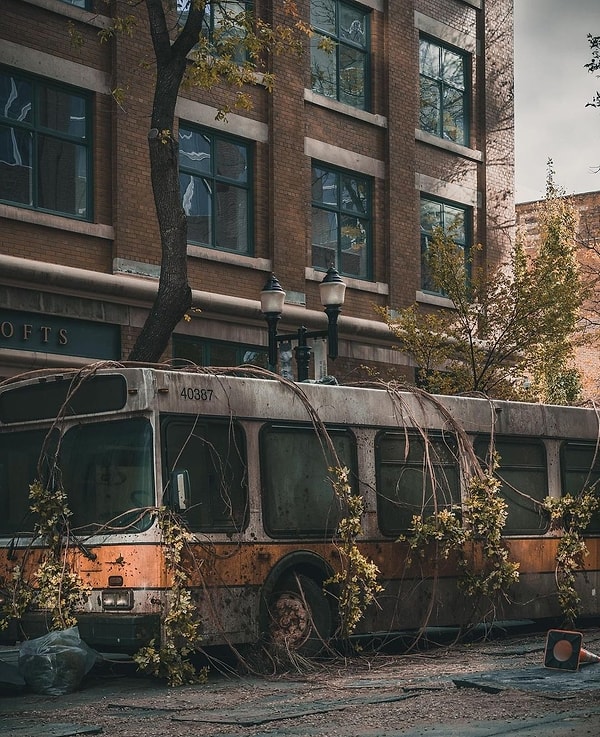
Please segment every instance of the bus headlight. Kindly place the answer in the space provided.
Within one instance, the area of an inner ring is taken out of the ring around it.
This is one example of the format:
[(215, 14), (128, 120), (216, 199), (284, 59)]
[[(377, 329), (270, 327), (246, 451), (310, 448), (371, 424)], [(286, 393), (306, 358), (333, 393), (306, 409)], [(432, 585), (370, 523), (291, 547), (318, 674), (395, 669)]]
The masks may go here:
[(120, 589), (116, 590), (106, 590), (102, 592), (102, 606), (103, 610), (132, 610), (134, 603), (134, 598), (133, 591), (129, 589)]

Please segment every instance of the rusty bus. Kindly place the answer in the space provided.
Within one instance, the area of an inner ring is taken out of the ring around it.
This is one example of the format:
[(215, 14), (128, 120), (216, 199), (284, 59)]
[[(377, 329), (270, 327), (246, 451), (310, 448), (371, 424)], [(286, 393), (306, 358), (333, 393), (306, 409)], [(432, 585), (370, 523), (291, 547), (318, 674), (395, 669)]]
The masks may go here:
[[(358, 626), (357, 633), (385, 633), (420, 628), (427, 610), (428, 625), (459, 625), (465, 608), (451, 559), (442, 563), (432, 584), (434, 562), (426, 558), (409, 564), (407, 543), (400, 538), (409, 531), (413, 515), (430, 513), (434, 508), (459, 508), (465, 491), (456, 438), (459, 426), (480, 458), (489, 450), (491, 436), (500, 459), (499, 475), (509, 511), (503, 535), (511, 557), (520, 564), (520, 580), (496, 614), (503, 619), (537, 619), (560, 616), (554, 571), (558, 537), (538, 507), (545, 497), (578, 492), (600, 479), (597, 457), (598, 415), (591, 409), (546, 406), (461, 397), (427, 397), (377, 388), (292, 384), (268, 375), (112, 364), (83, 371), (43, 371), (0, 385), (0, 581), (7, 591), (17, 565), (23, 571), (39, 556), (41, 543), (33, 535), (35, 518), (30, 509), (29, 488), (38, 475), (58, 470), (70, 510), (69, 560), (91, 592), (77, 619), (82, 638), (97, 649), (133, 652), (161, 634), (161, 619), (170, 583), (156, 517), (151, 511), (165, 505), (178, 510), (192, 533), (199, 578), (189, 578), (204, 644), (251, 643), (284, 629), (287, 645), (311, 654), (316, 641), (332, 638), (336, 625), (335, 598), (323, 596), (323, 585), (339, 567), (339, 552), (331, 542), (342, 513), (328, 477), (329, 460), (313, 422), (318, 415), (341, 462), (348, 468), (354, 492), (364, 497), (365, 509), (359, 546), (378, 567), (383, 589)], [(586, 570), (577, 576), (582, 614), (597, 614), (600, 582), (600, 526), (595, 518), (588, 531)], [(4, 643), (41, 631), (47, 614), (33, 604), (0, 635)]]

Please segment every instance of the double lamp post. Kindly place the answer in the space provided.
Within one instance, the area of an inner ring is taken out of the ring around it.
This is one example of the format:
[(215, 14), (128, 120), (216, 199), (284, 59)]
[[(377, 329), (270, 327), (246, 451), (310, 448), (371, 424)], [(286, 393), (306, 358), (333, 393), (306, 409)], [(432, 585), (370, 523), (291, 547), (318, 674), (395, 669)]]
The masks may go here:
[(275, 276), (271, 275), (261, 292), (261, 310), (264, 315), (268, 328), (268, 359), (269, 365), (274, 371), (278, 362), (278, 343), (297, 341), (295, 351), (298, 375), (298, 381), (308, 380), (309, 365), (311, 353), (311, 347), (307, 344), (307, 340), (315, 338), (328, 338), (328, 358), (335, 359), (338, 354), (338, 319), (344, 300), (346, 286), (335, 268), (330, 267), (319, 286), (321, 301), (328, 318), (328, 330), (314, 331), (309, 331), (305, 326), (301, 326), (296, 333), (277, 335), (277, 324), (281, 317), (286, 294)]

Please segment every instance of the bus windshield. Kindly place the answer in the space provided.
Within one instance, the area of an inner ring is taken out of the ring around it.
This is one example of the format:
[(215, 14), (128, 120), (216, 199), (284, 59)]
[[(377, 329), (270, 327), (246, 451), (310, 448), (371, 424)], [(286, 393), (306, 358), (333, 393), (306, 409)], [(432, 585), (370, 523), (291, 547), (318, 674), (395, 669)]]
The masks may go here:
[[(60, 442), (56, 466), (58, 473), (52, 473), (50, 477), (60, 480), (67, 494), (69, 508), (72, 514), (68, 521), (73, 532), (89, 534), (97, 530), (137, 532), (150, 526), (150, 515), (126, 514), (131, 509), (141, 509), (154, 505), (154, 487), (152, 427), (144, 417), (116, 421), (75, 425), (66, 431)], [(26, 431), (0, 434), (0, 534), (11, 535), (33, 531), (35, 520), (29, 509), (29, 486), (38, 476), (38, 462), (47, 437), (47, 431)], [(55, 439), (52, 444), (56, 448)]]

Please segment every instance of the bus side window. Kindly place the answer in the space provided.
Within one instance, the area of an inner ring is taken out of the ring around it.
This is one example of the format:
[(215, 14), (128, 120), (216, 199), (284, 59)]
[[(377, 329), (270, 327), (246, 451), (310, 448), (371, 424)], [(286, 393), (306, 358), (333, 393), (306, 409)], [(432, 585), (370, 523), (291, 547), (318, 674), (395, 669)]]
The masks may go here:
[[(495, 437), (494, 448), (499, 458), (499, 465), (495, 474), (502, 482), (501, 491), (508, 504), (508, 513), (504, 533), (510, 535), (518, 535), (543, 534), (547, 529), (547, 519), (535, 501), (542, 503), (548, 494), (548, 476), (546, 450), (543, 441), (525, 438)], [(475, 452), (483, 466), (487, 467), (490, 445), (490, 441), (488, 437), (475, 439)]]
[[(29, 495), (30, 485), (37, 479), (46, 485), (52, 482), (51, 473), (54, 469), (53, 465), (58, 433), (53, 433), (49, 440), (46, 431), (29, 430), (20, 432), (11, 431), (0, 434), (0, 535), (10, 536), (18, 532), (31, 532), (38, 515), (31, 512)], [(38, 465), (43, 447), (45, 449), (44, 462)], [(43, 478), (37, 478), (40, 470)]]
[[(164, 482), (168, 497), (175, 492), (176, 498), (171, 497), (171, 505), (178, 506), (191, 530), (206, 532), (233, 532), (241, 529), (247, 524), (248, 502), (245, 438), (240, 426), (230, 420), (200, 420), (196, 417), (168, 415), (161, 418), (161, 427), (165, 473)], [(187, 473), (188, 480), (187, 509), (181, 509), (178, 490), (169, 491), (173, 478), (172, 474), (181, 478)]]
[[(334, 492), (329, 467), (333, 460), (325, 456), (320, 440), (313, 427), (271, 425), (263, 427), (260, 437), (261, 471), (265, 528), (271, 537), (324, 537), (334, 533), (342, 515), (341, 505)], [(341, 464), (350, 470), (350, 481), (357, 478), (355, 440), (349, 431), (330, 429), (329, 433)]]
[[(585, 489), (594, 486), (597, 492), (600, 479), (600, 450), (595, 442), (566, 441), (562, 444), (560, 453), (561, 475), (561, 495), (569, 494), (576, 497)], [(600, 513), (596, 512), (592, 517), (591, 521), (587, 528), (587, 532), (600, 533)]]
[(377, 482), (377, 501), (379, 528), (384, 535), (397, 536), (409, 531), (415, 515), (426, 517), (445, 509), (458, 509), (460, 504), (460, 479), (455, 437), (450, 434), (432, 433), (425, 434), (415, 431), (386, 431), (377, 435), (375, 450)]

